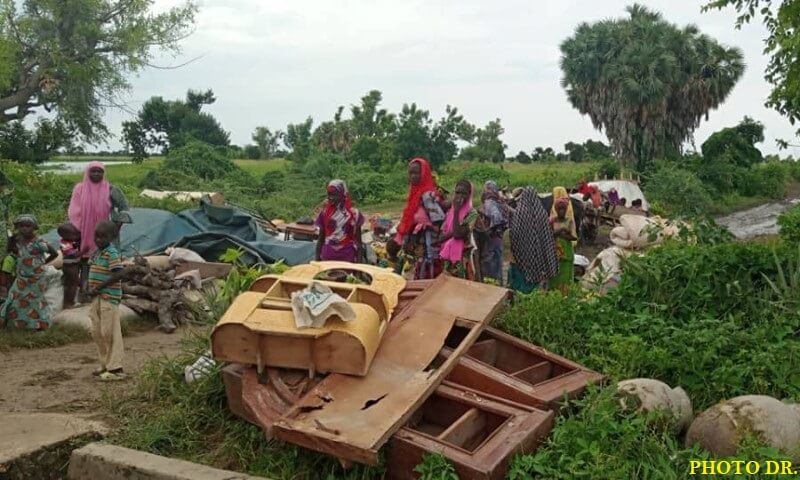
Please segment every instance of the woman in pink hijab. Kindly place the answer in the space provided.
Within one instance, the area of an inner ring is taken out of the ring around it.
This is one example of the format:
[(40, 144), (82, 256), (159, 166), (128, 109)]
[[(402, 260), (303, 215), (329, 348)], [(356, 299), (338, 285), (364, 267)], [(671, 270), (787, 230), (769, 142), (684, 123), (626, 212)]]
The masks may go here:
[(94, 161), (87, 164), (82, 182), (75, 185), (71, 198), (68, 213), (70, 223), (80, 231), (80, 246), (79, 251), (81, 259), (81, 291), (85, 290), (86, 282), (88, 275), (88, 259), (96, 249), (94, 237), (95, 227), (100, 221), (111, 220), (117, 225), (117, 244), (122, 223), (132, 223), (127, 202), (123, 193), (120, 189), (109, 183), (105, 177), (105, 167), (102, 162)]
[(444, 269), (452, 275), (474, 281), (476, 277), (475, 265), (473, 261), (473, 248), (471, 226), (477, 218), (477, 213), (473, 207), (472, 199), (473, 191), (471, 183), (466, 180), (460, 180), (456, 185), (452, 204), (446, 215), (442, 230), (440, 256), (444, 263)]

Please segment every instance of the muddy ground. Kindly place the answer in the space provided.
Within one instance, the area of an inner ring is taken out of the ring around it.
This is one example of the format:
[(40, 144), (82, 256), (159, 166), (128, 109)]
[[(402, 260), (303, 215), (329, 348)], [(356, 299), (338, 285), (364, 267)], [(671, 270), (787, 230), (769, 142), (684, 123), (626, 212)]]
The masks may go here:
[(101, 409), (101, 402), (104, 393), (132, 388), (135, 383), (135, 375), (150, 357), (165, 355), (173, 355), (179, 351), (179, 343), (184, 334), (180, 330), (170, 335), (157, 330), (151, 330), (132, 334), (124, 338), (125, 352), (124, 368), (129, 378), (121, 382), (105, 383), (97, 381), (91, 374), (98, 365), (94, 343), (78, 343), (55, 348), (31, 349), (20, 349), (0, 353), (0, 412), (60, 412), (96, 415)]

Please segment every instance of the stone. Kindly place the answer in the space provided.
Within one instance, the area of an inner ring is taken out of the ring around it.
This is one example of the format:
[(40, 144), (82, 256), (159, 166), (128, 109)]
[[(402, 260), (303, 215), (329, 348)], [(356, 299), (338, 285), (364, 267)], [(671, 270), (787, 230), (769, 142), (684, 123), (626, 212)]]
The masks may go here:
[(181, 460), (173, 459), (113, 445), (98, 443), (93, 443), (73, 452), (71, 459), (67, 479), (72, 480), (94, 480), (98, 479), (109, 480), (267, 480), (262, 477), (258, 477), (214, 468)]

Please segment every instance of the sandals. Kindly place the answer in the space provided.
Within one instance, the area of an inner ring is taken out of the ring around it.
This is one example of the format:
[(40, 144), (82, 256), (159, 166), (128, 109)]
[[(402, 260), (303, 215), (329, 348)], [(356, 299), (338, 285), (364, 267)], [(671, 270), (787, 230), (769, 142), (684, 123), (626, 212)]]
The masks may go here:
[(123, 380), (127, 378), (125, 374), (123, 373), (122, 368), (114, 371), (105, 371), (99, 374), (97, 377), (100, 381), (119, 381)]

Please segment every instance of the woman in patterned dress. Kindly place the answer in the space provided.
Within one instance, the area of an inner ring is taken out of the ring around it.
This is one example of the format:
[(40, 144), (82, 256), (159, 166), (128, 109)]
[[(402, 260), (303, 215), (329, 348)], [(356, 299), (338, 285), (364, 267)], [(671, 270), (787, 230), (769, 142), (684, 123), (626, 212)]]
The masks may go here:
[(44, 266), (58, 256), (55, 249), (35, 234), (39, 225), (33, 215), (20, 215), (15, 220), (17, 257), (16, 266), (16, 276), (9, 291), (8, 297), (0, 312), (0, 317), (19, 328), (26, 328), (32, 330), (45, 330), (51, 325), (50, 310), (44, 295), (46, 287), (44, 276)]

